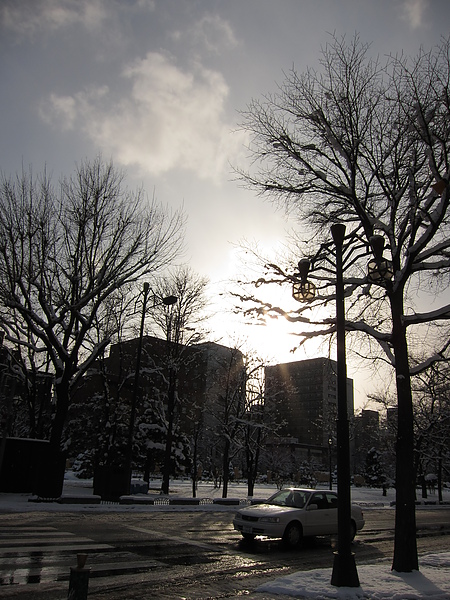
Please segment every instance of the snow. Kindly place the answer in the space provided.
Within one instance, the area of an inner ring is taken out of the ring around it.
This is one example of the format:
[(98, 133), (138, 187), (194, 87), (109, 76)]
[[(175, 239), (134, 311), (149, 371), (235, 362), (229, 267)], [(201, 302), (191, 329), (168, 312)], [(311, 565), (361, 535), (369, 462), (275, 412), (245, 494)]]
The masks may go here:
[[(357, 588), (331, 586), (332, 565), (328, 568), (297, 572), (268, 582), (257, 588), (264, 598), (280, 595), (303, 599), (330, 600), (421, 600), (427, 598), (434, 600), (450, 600), (450, 551), (441, 553), (427, 554), (419, 556), (420, 571), (409, 573), (398, 573), (391, 570), (391, 560), (378, 561), (370, 564), (359, 565), (356, 555), (357, 568), (360, 584)], [(70, 472), (67, 472), (62, 496), (75, 496), (80, 500), (86, 497), (86, 501), (75, 504), (61, 504), (54, 502), (30, 502), (30, 494), (12, 494), (0, 493), (0, 513), (37, 511), (80, 512), (106, 512), (110, 511), (137, 512), (183, 511), (227, 511), (232, 514), (236, 510), (236, 506), (224, 506), (210, 503), (198, 506), (119, 504), (113, 503), (90, 504), (89, 500), (92, 496), (92, 480), (79, 480)], [(352, 501), (362, 505), (364, 512), (372, 507), (392, 510), (391, 503), (395, 498), (394, 490), (389, 489), (386, 496), (382, 496), (381, 489), (361, 488), (352, 488)], [(190, 497), (191, 481), (187, 480), (171, 482), (171, 497)], [(210, 483), (199, 483), (198, 498), (221, 498), (222, 488), (216, 488)], [(245, 483), (230, 483), (228, 497), (247, 499), (247, 489)], [(276, 490), (275, 486), (259, 485), (255, 489), (255, 498), (266, 498)], [(159, 479), (150, 483), (150, 495), (158, 495)], [(450, 502), (450, 491), (444, 491), (445, 502)], [(436, 493), (430, 493), (428, 501), (436, 501)], [(137, 495), (137, 499), (145, 496)]]
[(260, 586), (256, 591), (279, 595), (281, 594), (298, 598), (352, 600), (357, 599), (380, 600), (410, 600), (421, 599), (430, 597), (434, 600), (450, 600), (450, 553), (425, 555), (420, 557), (420, 571), (409, 573), (398, 573), (390, 570), (390, 564), (386, 561), (368, 565), (357, 565), (360, 587), (356, 588), (343, 587), (337, 588), (330, 584), (331, 574), (331, 568), (295, 573)]

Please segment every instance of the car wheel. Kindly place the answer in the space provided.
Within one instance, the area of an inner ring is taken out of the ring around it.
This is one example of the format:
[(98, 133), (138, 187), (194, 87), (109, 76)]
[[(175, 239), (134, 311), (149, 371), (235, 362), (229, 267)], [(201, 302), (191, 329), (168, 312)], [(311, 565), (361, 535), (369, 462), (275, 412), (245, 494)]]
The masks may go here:
[(242, 536), (245, 541), (250, 542), (254, 541), (255, 537), (257, 537), (253, 534), (247, 533), (242, 533)]
[(303, 534), (301, 525), (299, 523), (291, 522), (286, 528), (282, 539), (284, 544), (289, 547), (293, 548), (299, 545), (302, 540)]
[(350, 524), (350, 541), (353, 541), (356, 535), (356, 525), (354, 521), (352, 520)]

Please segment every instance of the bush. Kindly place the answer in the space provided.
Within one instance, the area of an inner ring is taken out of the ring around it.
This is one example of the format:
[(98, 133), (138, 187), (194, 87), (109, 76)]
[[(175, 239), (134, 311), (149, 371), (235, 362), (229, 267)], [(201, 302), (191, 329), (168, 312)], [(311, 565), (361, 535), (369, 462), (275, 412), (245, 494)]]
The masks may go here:
[(94, 474), (94, 450), (87, 450), (84, 452), (79, 454), (74, 461), (72, 468), (73, 472), (78, 478), (83, 479), (91, 479)]

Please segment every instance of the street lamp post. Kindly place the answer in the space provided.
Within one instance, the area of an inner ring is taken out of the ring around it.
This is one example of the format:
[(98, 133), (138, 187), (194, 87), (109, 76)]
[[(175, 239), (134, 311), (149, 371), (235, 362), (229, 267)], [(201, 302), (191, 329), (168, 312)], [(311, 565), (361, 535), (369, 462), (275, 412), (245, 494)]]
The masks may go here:
[[(144, 282), (143, 289), (143, 303), (137, 351), (136, 364), (133, 388), (133, 392), (131, 402), (131, 408), (126, 450), (125, 465), (127, 476), (127, 480), (128, 484), (126, 493), (130, 495), (131, 487), (132, 465), (132, 448), (134, 433), (134, 429), (138, 396), (143, 339), (143, 335), (148, 298), (150, 287), (148, 282)], [(168, 296), (161, 299), (161, 303), (167, 306), (174, 305), (177, 301), (177, 297), (173, 296)]]
[[(345, 234), (345, 224), (336, 224), (331, 227), (331, 231), (336, 250), (336, 324), (337, 346), (337, 470), (338, 512), (338, 548), (334, 555), (334, 560), (331, 584), (340, 587), (359, 587), (359, 580), (354, 555), (351, 551), (351, 506), (350, 483), (350, 452), (347, 395), (346, 355), (345, 340), (345, 316), (343, 270), (343, 242)], [(293, 296), (297, 301), (308, 302), (314, 298), (316, 288), (306, 280), (310, 264), (306, 258), (299, 262), (299, 271), (300, 281), (295, 283), (293, 287)]]
[(346, 352), (345, 341), (345, 316), (343, 270), (343, 243), (345, 232), (345, 224), (335, 224), (330, 228), (336, 248), (336, 319), (337, 353), (337, 465), (338, 517), (338, 548), (334, 555), (334, 560), (331, 584), (340, 587), (359, 587), (359, 580), (354, 555), (351, 550), (351, 506), (350, 483), (350, 455), (347, 395)]
[(331, 435), (328, 439), (328, 444), (329, 464), (329, 489), (332, 490), (332, 440)]

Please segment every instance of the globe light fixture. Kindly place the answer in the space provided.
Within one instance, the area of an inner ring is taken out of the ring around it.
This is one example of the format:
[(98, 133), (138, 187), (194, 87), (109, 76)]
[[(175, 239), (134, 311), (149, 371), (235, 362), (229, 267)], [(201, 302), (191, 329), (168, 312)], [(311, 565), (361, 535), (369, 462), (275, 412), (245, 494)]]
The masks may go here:
[(315, 296), (316, 286), (307, 279), (310, 268), (310, 261), (307, 259), (301, 259), (298, 264), (298, 274), (296, 274), (301, 280), (294, 282), (293, 286), (292, 295), (295, 300), (299, 302), (309, 302), (313, 300)]
[(383, 236), (379, 235), (375, 235), (370, 237), (369, 241), (373, 251), (374, 257), (369, 261), (367, 266), (368, 270), (368, 277), (370, 282), (381, 286), (386, 284), (392, 279), (394, 274), (392, 262), (383, 257), (383, 254), (385, 243)]

